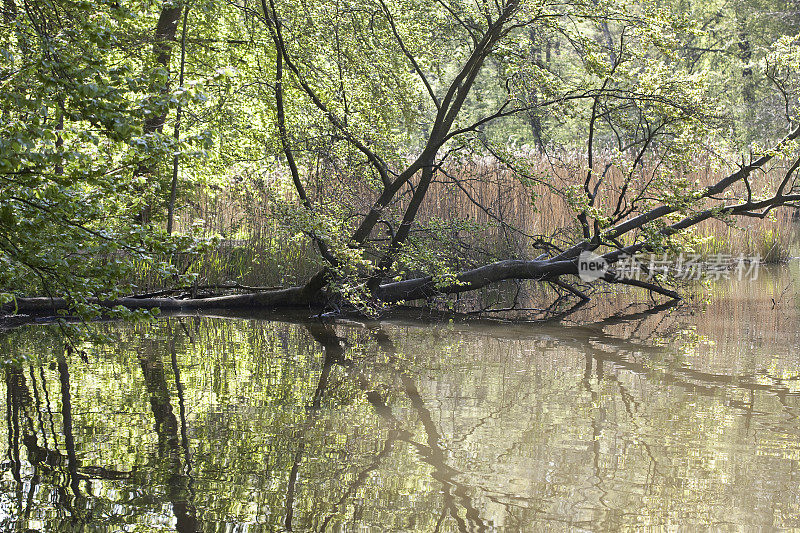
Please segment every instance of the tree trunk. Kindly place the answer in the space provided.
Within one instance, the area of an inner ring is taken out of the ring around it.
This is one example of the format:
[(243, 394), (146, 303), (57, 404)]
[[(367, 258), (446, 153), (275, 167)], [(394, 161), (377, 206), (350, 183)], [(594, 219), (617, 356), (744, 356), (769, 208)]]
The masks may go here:
[[(154, 35), (154, 46), (153, 50), (156, 62), (166, 70), (168, 76), (173, 41), (174, 41), (182, 9), (182, 3), (174, 4), (166, 0), (159, 17)], [(166, 111), (145, 119), (143, 125), (143, 131), (144, 135), (161, 132), (167, 115)], [(139, 215), (139, 222), (144, 225), (148, 223), (152, 217), (153, 205), (146, 204), (142, 209)], [(152, 91), (164, 96), (169, 90), (169, 81), (159, 87), (153, 87)], [(137, 173), (149, 175), (154, 174), (154, 168), (150, 165), (144, 165), (137, 169)]]

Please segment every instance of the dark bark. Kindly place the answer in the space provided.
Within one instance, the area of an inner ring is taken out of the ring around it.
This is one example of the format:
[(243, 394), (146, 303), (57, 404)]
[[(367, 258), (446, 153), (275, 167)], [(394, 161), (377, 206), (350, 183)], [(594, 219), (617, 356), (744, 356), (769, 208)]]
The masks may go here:
[[(182, 300), (167, 298), (122, 298), (104, 301), (91, 299), (90, 303), (109, 308), (117, 306), (121, 306), (131, 309), (158, 309), (169, 311), (212, 309), (261, 308), (288, 308), (307, 307), (321, 303), (321, 296), (319, 292), (306, 291), (304, 287), (293, 287), (289, 288), (248, 294), (219, 296), (208, 298), (186, 299)], [(14, 302), (0, 307), (0, 314), (56, 315), (69, 309), (69, 302), (62, 298), (35, 297), (33, 298), (19, 298)]]
[[(173, 6), (172, 2), (167, 1), (161, 11), (154, 35), (154, 46), (153, 50), (157, 64), (161, 65), (169, 75), (169, 67), (173, 42), (177, 31), (178, 24), (182, 10), (182, 4), (177, 2)], [(165, 110), (148, 118), (143, 121), (143, 134), (161, 133), (168, 114)], [(138, 222), (144, 225), (150, 222), (154, 206), (147, 204), (138, 215)], [(141, 175), (152, 175), (155, 171), (151, 164), (139, 166), (136, 172)], [(169, 81), (160, 86), (151, 88), (154, 94), (166, 95), (169, 90)]]
[[(637, 241), (621, 242), (640, 230), (652, 227), (684, 208), (679, 204), (660, 205), (644, 211), (638, 206), (621, 208), (628, 181), (622, 190), (608, 228), (602, 230), (596, 218), (591, 225), (586, 210), (578, 215), (584, 237), (550, 256), (546, 254), (535, 260), (513, 259), (500, 261), (458, 273), (452, 281), (441, 282), (431, 276), (388, 282), (398, 257), (406, 242), (439, 164), (439, 152), (450, 138), (475, 128), (452, 129), (482, 66), (512, 24), (511, 19), (520, 7), (516, 0), (498, 3), (498, 19), (487, 19), (486, 30), (470, 32), (475, 44), (441, 100), (429, 89), (438, 110), (421, 152), (411, 164), (397, 174), (390, 173), (386, 163), (349, 129), (346, 118), (338, 117), (304, 77), (303, 66), (291, 51), (292, 40), (284, 38), (280, 15), (273, 0), (261, 0), (264, 19), (276, 48), (275, 95), (281, 145), (301, 202), (308, 210), (314, 207), (303, 185), (287, 130), (284, 106), (284, 82), (293, 81), (305, 96), (326, 118), (341, 137), (364, 155), (381, 177), (383, 188), (350, 237), (348, 245), (358, 248), (368, 242), (376, 225), (382, 222), (387, 206), (396, 204), (401, 190), (418, 179), (404, 213), (402, 222), (388, 246), (381, 250), (375, 270), (363, 273), (374, 300), (387, 303), (416, 300), (476, 290), (506, 280), (532, 280), (555, 283), (583, 300), (588, 297), (580, 291), (570, 290), (560, 276), (577, 276), (577, 259), (582, 251), (602, 249), (604, 259), (612, 265), (625, 255), (652, 250), (654, 243)], [(800, 159), (786, 174), (786, 178), (770, 199), (753, 201), (748, 179), (800, 136), (800, 127), (795, 129), (764, 155), (701, 191), (692, 207), (698, 211), (660, 230), (660, 237), (666, 238), (706, 219), (722, 215), (763, 216), (776, 207), (800, 203), (800, 194), (784, 193)], [(107, 307), (119, 305), (131, 308), (157, 308), (170, 311), (190, 310), (319, 307), (325, 303), (325, 291), (333, 270), (321, 269), (305, 286), (247, 294), (187, 299), (153, 298), (128, 298), (96, 303)], [(163, 9), (156, 30), (155, 54), (158, 62), (167, 67), (181, 9), (179, 5)], [(594, 125), (601, 118), (600, 98), (606, 91), (606, 82), (598, 93), (584, 96), (593, 98), (592, 117), (588, 125), (588, 171), (583, 185), (591, 208), (603, 178), (594, 178)], [(0, 308), (5, 313), (53, 314), (68, 309), (68, 301), (48, 298), (23, 298)], [(677, 293), (650, 283), (619, 280), (609, 275), (604, 281), (633, 285), (670, 298), (678, 298)], [(425, 74), (405, 47), (394, 25), (390, 9), (381, 4), (401, 48), (422, 81), (426, 82)], [(747, 187), (748, 197), (736, 204), (722, 198), (723, 194), (743, 185)], [(614, 55), (613, 38), (608, 25), (600, 25), (609, 47), (609, 59), (615, 66), (620, 58)], [(330, 264), (338, 265), (322, 239), (309, 232)], [(646, 148), (646, 142), (633, 166), (640, 165)], [(475, 124), (480, 124), (504, 114), (500, 112)], [(646, 140), (655, 138), (657, 128)]]
[(15, 0), (3, 0), (3, 19), (6, 24), (12, 23), (17, 17), (18, 11)]
[[(179, 155), (177, 149), (173, 159), (172, 176), (168, 203), (167, 224), (167, 233), (172, 234), (174, 213), (177, 191), (179, 163)], [(185, 70), (186, 36), (189, 7), (184, 8), (182, 28), (181, 45), (179, 85), (183, 87)], [(176, 117), (173, 136), (177, 145), (179, 143), (182, 112), (182, 106), (179, 102), (176, 112)]]
[(381, 285), (376, 292), (376, 296), (383, 302), (395, 302), (403, 300), (426, 299), (437, 295), (459, 293), (479, 289), (501, 281), (513, 279), (524, 279), (546, 281), (562, 275), (578, 275), (577, 262), (569, 260), (561, 261), (545, 260), (541, 261), (533, 260), (504, 260), (456, 274), (456, 282), (439, 286), (430, 276), (388, 283)]
[[(556, 280), (563, 275), (578, 275), (577, 262), (573, 260), (504, 260), (459, 273), (452, 283), (440, 284), (429, 276), (382, 284), (375, 291), (375, 298), (386, 303), (426, 299), (439, 295), (452, 294), (476, 290), (504, 280), (521, 279), (544, 281)], [(201, 299), (137, 298), (122, 298), (110, 301), (96, 301), (91, 302), (106, 307), (122, 306), (132, 309), (160, 309), (166, 311), (179, 311), (225, 309), (275, 309), (321, 307), (325, 302), (323, 289), (324, 280), (314, 284), (317, 290), (307, 290), (307, 286), (275, 290), (250, 294), (221, 296)], [(16, 305), (8, 304), (0, 310), (4, 313), (18, 313), (36, 315), (52, 315), (68, 309), (68, 301), (61, 299), (39, 298), (17, 298)]]
[[(175, 38), (182, 9), (180, 2), (174, 5), (170, 1), (162, 10), (159, 17), (154, 35), (154, 53), (157, 63), (169, 71), (169, 65), (171, 57), (172, 48), (172, 44)], [(153, 133), (162, 130), (164, 122), (166, 118), (166, 113), (163, 113), (145, 120), (144, 125), (144, 133)], [(164, 94), (167, 92), (169, 85), (165, 84), (160, 88), (159, 93)]]

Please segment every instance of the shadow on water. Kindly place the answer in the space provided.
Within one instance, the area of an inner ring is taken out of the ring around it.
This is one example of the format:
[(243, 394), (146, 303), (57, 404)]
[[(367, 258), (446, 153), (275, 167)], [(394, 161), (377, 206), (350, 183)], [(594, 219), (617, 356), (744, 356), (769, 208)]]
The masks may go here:
[(87, 361), (64, 347), (57, 334), (42, 326), (4, 332), (0, 349), (20, 362), (4, 365), (6, 449), (0, 485), (0, 528), (112, 531), (121, 529), (195, 531), (349, 531), (359, 529), (411, 531), (533, 531), (572, 528), (598, 530), (664, 525), (799, 527), (800, 393), (799, 327), (796, 296), (786, 297), (784, 275), (701, 308), (626, 309), (589, 324), (575, 326), (468, 323), (433, 324), (402, 318), (378, 322), (172, 317), (150, 324), (97, 324), (112, 342), (82, 345)]

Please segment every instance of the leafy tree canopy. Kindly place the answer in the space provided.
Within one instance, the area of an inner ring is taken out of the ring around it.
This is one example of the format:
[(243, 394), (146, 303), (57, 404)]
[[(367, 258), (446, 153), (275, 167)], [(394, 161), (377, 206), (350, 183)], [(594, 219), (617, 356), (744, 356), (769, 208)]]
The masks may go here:
[[(136, 290), (134, 279), (144, 265), (169, 284), (187, 284), (174, 254), (198, 249), (202, 242), (187, 230), (171, 236), (174, 202), (186, 203), (196, 191), (239, 186), (266, 193), (259, 206), (290, 234), (301, 235), (316, 248), (315, 275), (295, 292), (283, 292), (247, 305), (304, 304), (325, 289), (363, 307), (472, 289), (503, 279), (536, 279), (583, 297), (583, 292), (566, 281), (576, 274), (576, 256), (592, 250), (613, 264), (628, 253), (665, 250), (692, 242), (684, 231), (703, 220), (741, 215), (764, 217), (777, 207), (796, 204), (798, 22), (790, 5), (773, 0), (740, 3), (634, 0), (506, 0), (498, 2), (443, 0), (263, 1), (259, 2), (6, 0), (3, 14), (0, 161), (0, 287), (4, 303), (31, 293), (65, 297), (72, 308), (91, 314), (99, 303)], [(507, 174), (527, 193), (529, 213), (538, 218), (556, 207), (572, 214), (556, 231), (531, 233), (486, 195), (488, 167)], [(452, 199), (475, 206), (484, 221), (432, 215), (430, 205)], [(702, 184), (687, 178), (703, 166), (722, 177)], [(505, 245), (482, 246), (488, 227)], [(659, 283), (646, 288), (670, 295)]]

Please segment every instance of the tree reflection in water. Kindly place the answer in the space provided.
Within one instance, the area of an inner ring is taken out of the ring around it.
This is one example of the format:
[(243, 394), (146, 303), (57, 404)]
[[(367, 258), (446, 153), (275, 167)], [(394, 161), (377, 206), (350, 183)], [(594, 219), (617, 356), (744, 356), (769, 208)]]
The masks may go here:
[(205, 531), (239, 527), (248, 531), (337, 531), (361, 528), (428, 531), (509, 531), (572, 527), (598, 529), (671, 524), (799, 526), (798, 491), (800, 364), (791, 356), (795, 340), (742, 350), (744, 339), (707, 338), (672, 309), (653, 313), (628, 313), (586, 326), (535, 326), (431, 325), (396, 322), (367, 324), (171, 318), (149, 325), (98, 324), (115, 342), (83, 346), (89, 361), (61, 348), (58, 335), (41, 326), (4, 332), (1, 349), (25, 361), (4, 366), (6, 421), (0, 518), (3, 529), (117, 530), (131, 523), (143, 530)]

